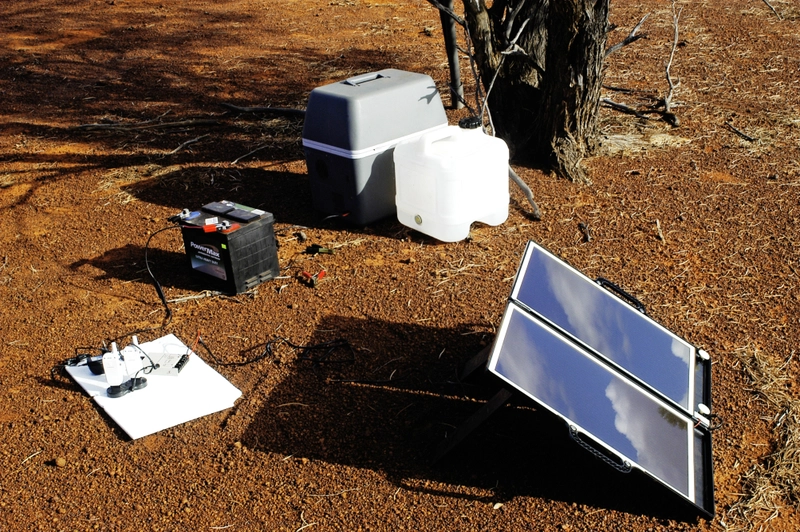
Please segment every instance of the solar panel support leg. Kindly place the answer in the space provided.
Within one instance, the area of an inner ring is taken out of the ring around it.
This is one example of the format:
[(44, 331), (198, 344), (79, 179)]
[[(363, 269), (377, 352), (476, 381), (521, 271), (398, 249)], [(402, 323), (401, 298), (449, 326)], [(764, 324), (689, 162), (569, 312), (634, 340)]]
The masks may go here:
[(468, 360), (463, 369), (460, 376), (460, 380), (465, 380), (476, 371), (480, 369), (485, 369), (491, 352), (491, 346), (487, 346), (469, 360)]
[(508, 402), (514, 393), (503, 387), (495, 396), (482, 406), (468, 419), (458, 427), (451, 437), (447, 438), (441, 442), (437, 451), (434, 461), (438, 461), (453, 449), (497, 410)]

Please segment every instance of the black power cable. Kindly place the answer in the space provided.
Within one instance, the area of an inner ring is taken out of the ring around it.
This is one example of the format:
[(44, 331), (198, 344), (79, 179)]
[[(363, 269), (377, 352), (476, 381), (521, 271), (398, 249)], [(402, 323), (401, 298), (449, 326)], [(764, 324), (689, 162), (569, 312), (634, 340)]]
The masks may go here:
[[(355, 351), (346, 339), (339, 339), (323, 342), (318, 344), (300, 345), (295, 344), (283, 337), (276, 337), (266, 342), (264, 349), (260, 354), (251, 359), (240, 362), (220, 362), (199, 334), (196, 341), (202, 346), (212, 359), (214, 364), (221, 367), (238, 367), (250, 365), (263, 359), (268, 356), (273, 356), (275, 347), (282, 343), (296, 350), (302, 350), (298, 357), (298, 361), (309, 361), (316, 365), (323, 363), (343, 363), (355, 361)], [(337, 351), (342, 349), (349, 354), (348, 358), (333, 360), (332, 357)]]
[(165, 309), (165, 323), (162, 324), (163, 327), (169, 324), (172, 318), (172, 313), (163, 290), (159, 282), (151, 270), (148, 258), (148, 252), (150, 243), (153, 237), (165, 231), (182, 227), (179, 225), (173, 225), (157, 230), (148, 237), (145, 247), (145, 263), (147, 271), (152, 281), (158, 295)]

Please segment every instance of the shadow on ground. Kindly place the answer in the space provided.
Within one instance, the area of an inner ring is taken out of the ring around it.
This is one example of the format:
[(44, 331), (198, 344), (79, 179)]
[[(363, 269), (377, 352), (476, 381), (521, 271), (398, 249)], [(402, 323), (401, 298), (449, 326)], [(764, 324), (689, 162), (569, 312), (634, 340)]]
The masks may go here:
[[(671, 519), (692, 520), (691, 510), (659, 484), (638, 473), (622, 474), (589, 454), (570, 439), (565, 424), (517, 399), (497, 412), (440, 461), (433, 461), (437, 445), (499, 388), (485, 373), (472, 382), (460, 382), (457, 368), (481, 348), (472, 336), (461, 335), (457, 330), (332, 316), (322, 321), (317, 329), (327, 331), (319, 334), (309, 343), (320, 343), (341, 337), (362, 348), (351, 363), (341, 350), (330, 354), (336, 360), (296, 360), (296, 370), (267, 396), (263, 408), (254, 416), (241, 441), (253, 449), (380, 471), (399, 487), (459, 498), (457, 486), (474, 486), (492, 492), (489, 502), (503, 502), (518, 496), (530, 496)], [(426, 479), (454, 486), (452, 491), (430, 489)]]

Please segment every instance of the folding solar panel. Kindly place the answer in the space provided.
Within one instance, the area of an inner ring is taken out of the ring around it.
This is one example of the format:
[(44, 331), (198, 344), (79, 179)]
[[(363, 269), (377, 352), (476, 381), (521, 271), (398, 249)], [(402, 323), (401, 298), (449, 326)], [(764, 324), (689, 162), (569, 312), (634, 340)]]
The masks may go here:
[(701, 514), (710, 517), (714, 514), (710, 424), (710, 363), (708, 355), (649, 318), (635, 299), (614, 286), (620, 297), (584, 275), (532, 241), (526, 249), (488, 364), (489, 371), (548, 411), (563, 419), (575, 439), (598, 451), (621, 470), (638, 469), (663, 484), (697, 508)]

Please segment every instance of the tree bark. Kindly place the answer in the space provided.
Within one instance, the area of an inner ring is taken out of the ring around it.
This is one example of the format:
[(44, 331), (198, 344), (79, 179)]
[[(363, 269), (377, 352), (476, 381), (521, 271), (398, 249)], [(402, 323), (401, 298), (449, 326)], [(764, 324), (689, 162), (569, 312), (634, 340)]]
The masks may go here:
[(484, 89), (489, 92), (488, 105), (496, 134), (508, 143), (514, 160), (542, 165), (571, 180), (586, 183), (590, 181), (580, 163), (596, 146), (597, 121), (608, 20), (608, 0), (496, 0), (488, 7), (486, 0), (464, 0), (465, 15)]

